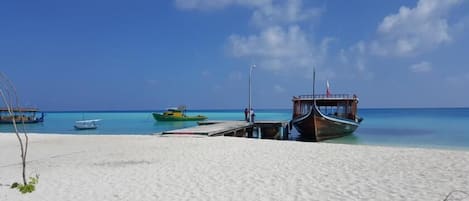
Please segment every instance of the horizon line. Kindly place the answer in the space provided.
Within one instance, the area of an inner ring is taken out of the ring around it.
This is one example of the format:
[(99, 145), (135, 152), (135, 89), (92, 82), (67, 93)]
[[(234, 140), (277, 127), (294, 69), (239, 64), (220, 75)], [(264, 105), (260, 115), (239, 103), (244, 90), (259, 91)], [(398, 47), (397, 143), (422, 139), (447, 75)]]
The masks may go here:
[[(164, 111), (167, 109), (129, 109), (115, 110), (111, 109), (111, 110), (98, 109), (96, 110), (49, 110), (39, 111), (42, 112), (147, 112), (160, 111)], [(364, 109), (469, 109), (469, 107), (362, 107), (364, 108), (359, 108), (359, 110)], [(214, 108), (210, 109), (204, 108), (206, 109), (192, 109), (186, 110), (190, 112), (193, 111), (219, 111), (223, 110), (234, 111), (240, 110), (238, 111), (243, 111), (243, 108), (237, 109), (230, 108), (226, 109)], [(292, 110), (292, 108), (260, 108), (258, 109), (254, 109), (257, 110)]]

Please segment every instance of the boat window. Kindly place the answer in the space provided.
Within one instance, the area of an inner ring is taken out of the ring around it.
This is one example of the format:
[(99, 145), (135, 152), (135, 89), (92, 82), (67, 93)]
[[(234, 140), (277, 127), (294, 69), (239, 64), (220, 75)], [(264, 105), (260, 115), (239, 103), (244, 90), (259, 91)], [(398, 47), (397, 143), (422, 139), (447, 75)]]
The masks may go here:
[(331, 106), (318, 106), (318, 107), (321, 112), (322, 113), (328, 115), (333, 115), (336, 111), (335, 107)]
[(308, 103), (305, 102), (301, 103), (301, 114), (305, 114), (309, 113), (309, 112), (312, 108), (312, 107), (311, 103)]
[(345, 118), (349, 117), (348, 116), (351, 112), (351, 107), (345, 102), (341, 103), (340, 102), (337, 106), (337, 113), (339, 114), (338, 116)]

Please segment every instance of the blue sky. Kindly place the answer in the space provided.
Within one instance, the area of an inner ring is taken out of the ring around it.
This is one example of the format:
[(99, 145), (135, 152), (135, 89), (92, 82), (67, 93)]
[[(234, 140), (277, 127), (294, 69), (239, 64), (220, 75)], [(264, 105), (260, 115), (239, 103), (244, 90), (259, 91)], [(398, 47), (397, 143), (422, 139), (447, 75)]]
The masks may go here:
[(255, 108), (291, 108), (291, 96), (312, 93), (312, 67), (316, 67), (316, 91), (325, 94), (325, 82), (329, 80), (332, 93), (356, 93), (360, 98), (360, 108), (413, 107), (469, 107), (469, 67), (469, 36), (469, 2), (462, 0), (377, 1), (371, 0), (343, 1), (209, 0), (139, 1), (70, 1), (44, 0), (40, 1), (1, 1), (0, 6), (0, 68), (15, 84), (24, 106), (36, 106), (44, 110), (134, 110), (159, 109), (184, 104), (191, 109), (243, 109), (248, 103), (249, 66), (256, 64), (253, 74), (253, 104)]

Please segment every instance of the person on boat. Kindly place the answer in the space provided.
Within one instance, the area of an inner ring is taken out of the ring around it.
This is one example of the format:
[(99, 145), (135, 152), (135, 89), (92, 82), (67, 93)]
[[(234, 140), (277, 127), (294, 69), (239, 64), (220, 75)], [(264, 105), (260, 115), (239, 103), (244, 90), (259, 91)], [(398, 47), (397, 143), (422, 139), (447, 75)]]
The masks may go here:
[(244, 109), (245, 121), (248, 122), (249, 122), (248, 118), (249, 112), (250, 111), (246, 108)]
[(251, 107), (250, 114), (251, 118), (251, 122), (254, 123), (255, 114), (253, 109)]

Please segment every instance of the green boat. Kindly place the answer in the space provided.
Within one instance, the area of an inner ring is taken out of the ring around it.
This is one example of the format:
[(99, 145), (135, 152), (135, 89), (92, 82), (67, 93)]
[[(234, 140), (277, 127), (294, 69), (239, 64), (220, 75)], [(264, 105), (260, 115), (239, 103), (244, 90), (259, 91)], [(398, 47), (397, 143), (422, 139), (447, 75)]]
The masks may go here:
[(192, 116), (188, 116), (185, 114), (186, 108), (185, 106), (180, 106), (177, 108), (168, 108), (163, 114), (157, 113), (156, 112), (152, 113), (153, 116), (156, 121), (200, 121), (205, 120), (208, 118), (207, 117), (202, 115)]

